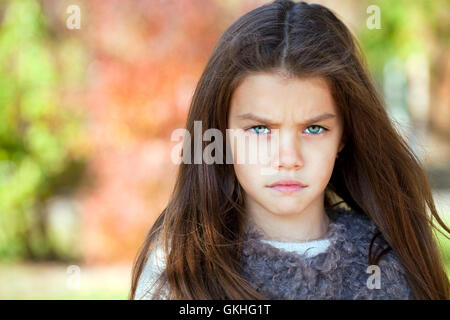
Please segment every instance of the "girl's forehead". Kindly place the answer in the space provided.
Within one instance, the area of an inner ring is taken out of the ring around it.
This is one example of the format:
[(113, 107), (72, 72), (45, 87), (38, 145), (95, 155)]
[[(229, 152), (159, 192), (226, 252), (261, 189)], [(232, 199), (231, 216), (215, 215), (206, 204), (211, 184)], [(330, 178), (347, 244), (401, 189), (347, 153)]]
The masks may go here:
[(246, 75), (241, 81), (238, 87), (259, 86), (266, 84), (271, 84), (269, 85), (277, 84), (281, 86), (298, 85), (302, 84), (305, 85), (313, 85), (317, 87), (320, 87), (325, 90), (329, 89), (328, 81), (327, 78), (320, 76), (305, 76), (301, 77), (293, 75), (288, 74), (285, 72), (279, 71), (275, 71), (271, 72), (267, 71), (268, 72), (254, 72)]
[(247, 76), (234, 91), (231, 102), (231, 114), (257, 112), (262, 112), (267, 114), (271, 114), (279, 112), (283, 113), (288, 111), (299, 115), (323, 112), (335, 113), (337, 112), (333, 98), (326, 79), (319, 77), (314, 77), (302, 78), (294, 77), (286, 78), (273, 73), (259, 73)]

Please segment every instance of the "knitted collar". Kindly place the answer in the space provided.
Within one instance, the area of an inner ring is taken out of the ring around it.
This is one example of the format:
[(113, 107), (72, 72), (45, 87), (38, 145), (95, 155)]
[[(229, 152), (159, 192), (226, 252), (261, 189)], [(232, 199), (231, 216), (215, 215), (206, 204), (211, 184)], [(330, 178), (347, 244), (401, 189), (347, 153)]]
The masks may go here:
[(367, 267), (368, 244), (377, 229), (369, 217), (344, 208), (335, 208), (326, 212), (330, 219), (330, 223), (326, 238), (330, 239), (330, 245), (325, 251), (316, 255), (309, 257), (305, 254), (285, 250), (277, 248), (268, 243), (262, 241), (265, 237), (264, 232), (254, 224), (247, 224), (243, 237), (244, 243), (241, 259), (244, 275), (255, 288), (259, 292), (272, 299), (334, 299), (345, 294), (342, 284), (345, 269), (353, 264), (366, 265), (362, 269), (364, 274)]
[[(354, 211), (343, 208), (336, 208), (325, 211), (330, 220), (328, 231), (321, 239), (328, 239), (332, 242), (330, 247), (336, 246), (350, 240), (361, 233), (366, 235), (368, 231), (376, 231), (377, 229), (373, 222), (372, 222), (368, 216), (360, 214)], [(243, 240), (249, 243), (258, 244), (256, 245), (266, 248), (274, 247), (267, 243), (259, 240), (266, 240), (266, 236), (263, 230), (253, 223), (247, 223), (246, 228), (244, 231)]]

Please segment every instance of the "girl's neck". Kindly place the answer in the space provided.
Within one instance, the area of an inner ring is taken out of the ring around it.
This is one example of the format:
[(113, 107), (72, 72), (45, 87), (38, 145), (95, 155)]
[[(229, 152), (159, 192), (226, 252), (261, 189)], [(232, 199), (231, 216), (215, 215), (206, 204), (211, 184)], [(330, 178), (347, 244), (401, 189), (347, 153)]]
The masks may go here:
[(331, 220), (330, 219), (325, 211), (313, 211), (311, 210), (302, 212), (295, 215), (285, 216), (277, 215), (263, 211), (256, 211), (250, 207), (247, 211), (248, 216), (247, 223), (251, 223), (261, 230), (264, 235), (264, 239), (266, 240), (282, 242), (308, 242), (327, 238), (329, 233)]

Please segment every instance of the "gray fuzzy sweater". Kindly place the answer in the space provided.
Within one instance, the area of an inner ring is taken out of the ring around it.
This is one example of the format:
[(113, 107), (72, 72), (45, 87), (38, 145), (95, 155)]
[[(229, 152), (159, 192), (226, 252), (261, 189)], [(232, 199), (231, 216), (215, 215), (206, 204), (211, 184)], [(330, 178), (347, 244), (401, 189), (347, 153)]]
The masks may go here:
[[(253, 287), (258, 292), (271, 299), (283, 300), (294, 299), (309, 299), (313, 300), (322, 299), (412, 299), (410, 288), (406, 279), (404, 270), (396, 254), (391, 250), (383, 256), (375, 267), (369, 267), (368, 256), (370, 242), (373, 236), (378, 230), (371, 220), (366, 216), (343, 208), (337, 208), (327, 212), (331, 222), (326, 238), (330, 239), (330, 244), (324, 251), (312, 256), (276, 247), (265, 241), (265, 236), (262, 230), (252, 224), (248, 224), (244, 233), (244, 239), (245, 243), (241, 259), (244, 277)], [(135, 299), (152, 299), (152, 292), (151, 287), (160, 273), (164, 268), (164, 259), (161, 253), (154, 252), (150, 256), (138, 283)], [(374, 242), (372, 252), (379, 246), (383, 248), (389, 246), (383, 237), (379, 235)]]
[[(378, 230), (370, 218), (342, 208), (338, 208), (327, 212), (331, 220), (330, 226), (327, 237), (331, 240), (331, 244), (326, 251), (311, 257), (293, 252), (280, 249), (261, 241), (264, 237), (264, 233), (254, 225), (250, 224), (246, 231), (245, 236), (248, 242), (243, 251), (242, 262), (245, 277), (257, 291), (272, 299), (384, 299), (411, 299), (409, 286), (405, 276), (404, 270), (398, 259), (397, 255), (391, 250), (381, 258), (374, 270), (369, 270), (368, 255), (371, 238)], [(378, 236), (374, 242), (372, 253), (378, 244), (384, 248), (388, 245), (382, 236)]]

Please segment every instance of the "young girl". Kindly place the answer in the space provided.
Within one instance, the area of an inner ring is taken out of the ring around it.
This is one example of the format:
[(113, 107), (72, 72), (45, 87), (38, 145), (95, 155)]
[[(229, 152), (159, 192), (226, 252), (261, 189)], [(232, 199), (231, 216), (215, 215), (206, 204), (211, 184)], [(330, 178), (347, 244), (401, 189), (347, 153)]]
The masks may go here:
[[(346, 26), (328, 9), (320, 5), (278, 0), (257, 8), (238, 19), (220, 38), (200, 79), (192, 100), (186, 130), (193, 136), (195, 122), (200, 120), (202, 131), (217, 128), (224, 136), (231, 132), (225, 150), (215, 149), (215, 155), (224, 158), (231, 155), (233, 162), (217, 161), (213, 163), (181, 163), (172, 197), (148, 234), (134, 264), (130, 299), (449, 299), (449, 284), (433, 234), (433, 218), (449, 233), (449, 229), (439, 218), (423, 168), (414, 154), (392, 125), (383, 102), (374, 87), (357, 42)], [(251, 163), (235, 161), (246, 151), (235, 143), (246, 137), (256, 137), (259, 144), (273, 142), (278, 136), (278, 149), (259, 153), (266, 161)], [(183, 158), (188, 150), (198, 150), (194, 139), (184, 139)], [(200, 154), (207, 144), (202, 141)]]

